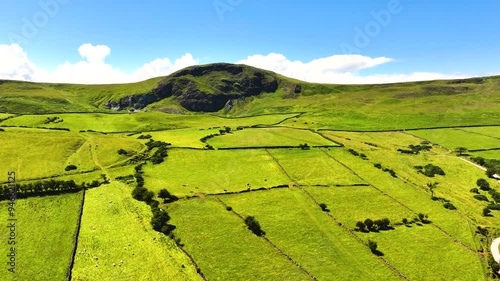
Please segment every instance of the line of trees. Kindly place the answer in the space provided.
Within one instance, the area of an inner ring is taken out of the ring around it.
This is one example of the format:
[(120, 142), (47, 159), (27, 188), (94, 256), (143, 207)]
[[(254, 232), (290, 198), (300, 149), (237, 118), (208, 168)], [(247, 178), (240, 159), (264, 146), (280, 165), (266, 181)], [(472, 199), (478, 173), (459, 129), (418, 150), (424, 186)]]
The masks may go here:
[[(89, 183), (83, 182), (78, 184), (73, 180), (56, 180), (52, 179), (52, 180), (43, 181), (39, 181), (26, 184), (16, 184), (17, 194), (18, 198), (22, 198), (39, 196), (72, 192), (74, 192), (89, 188), (94, 188), (99, 186), (104, 183), (107, 183), (107, 179), (103, 182), (99, 182), (97, 179)], [(5, 185), (0, 188), (0, 200), (8, 199), (10, 195), (10, 190), (9, 186)]]

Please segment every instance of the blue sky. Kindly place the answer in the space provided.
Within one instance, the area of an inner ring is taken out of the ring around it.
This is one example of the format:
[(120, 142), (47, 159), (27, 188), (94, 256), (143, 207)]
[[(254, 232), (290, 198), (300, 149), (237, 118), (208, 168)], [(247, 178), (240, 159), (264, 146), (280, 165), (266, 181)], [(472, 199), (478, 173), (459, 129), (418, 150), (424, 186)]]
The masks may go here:
[[(3, 0), (0, 11), (0, 69), (0, 78), (93, 83), (138, 80), (152, 76), (165, 75), (185, 65), (218, 62), (242, 62), (310, 81), (338, 83), (370, 83), (500, 74), (500, 21), (498, 15), (500, 0), (468, 1), (397, 0), (319, 1), (237, 0), (148, 0), (140, 1), (52, 0), (21, 1)], [(150, 70), (139, 74), (149, 62)], [(76, 73), (84, 73), (85, 77), (76, 78)], [(87, 43), (84, 52), (78, 49)], [(93, 73), (98, 73), (100, 77), (92, 78)]]

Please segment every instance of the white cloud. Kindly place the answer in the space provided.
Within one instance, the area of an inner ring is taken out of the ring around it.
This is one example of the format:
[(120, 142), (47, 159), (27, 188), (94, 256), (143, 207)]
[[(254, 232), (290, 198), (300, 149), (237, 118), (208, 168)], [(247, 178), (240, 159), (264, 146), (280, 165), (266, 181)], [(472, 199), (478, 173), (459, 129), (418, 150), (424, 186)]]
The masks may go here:
[(273, 71), (282, 75), (301, 80), (310, 82), (344, 84), (373, 84), (416, 81), (443, 79), (452, 79), (466, 77), (462, 75), (420, 72), (407, 74), (380, 74), (363, 76), (358, 73), (362, 70), (375, 67), (395, 61), (393, 59), (385, 57), (379, 57), (373, 58), (360, 55), (336, 55), (324, 58), (316, 59), (306, 63), (299, 61), (291, 61), (281, 54), (272, 53), (267, 55), (256, 55), (250, 56), (243, 60), (236, 62)]
[(27, 81), (42, 82), (72, 83), (83, 84), (99, 84), (122, 83), (136, 82), (159, 76), (165, 76), (185, 67), (198, 64), (198, 61), (189, 53), (177, 59), (173, 63), (167, 58), (160, 58), (145, 64), (131, 74), (128, 74), (110, 64), (105, 62), (106, 57), (110, 55), (111, 50), (108, 46), (102, 45), (94, 45), (86, 43), (80, 46), (78, 51), (84, 60), (74, 63), (66, 62), (57, 66), (55, 70), (50, 72), (36, 67), (36, 65), (29, 60), (28, 56), (20, 46), (16, 44), (8, 45), (0, 45), (0, 79), (21, 80)]
[(94, 46), (91, 44), (88, 43), (81, 45), (78, 50), (80, 55), (84, 58), (86, 58), (89, 63), (104, 63), (105, 58), (110, 55), (111, 51), (109, 47), (105, 45), (100, 45)]
[(34, 64), (29, 60), (27, 55), (24, 51), (19, 45), (15, 44), (9, 45), (0, 45), (0, 79), (21, 80), (32, 81), (36, 72), (36, 68)]
[[(111, 49), (104, 45), (94, 45), (86, 43), (77, 50), (84, 60), (72, 63), (65, 62), (57, 66), (55, 70), (50, 72), (36, 66), (20, 46), (16, 44), (6, 45), (0, 45), (0, 79), (23, 80), (27, 81), (69, 83), (94, 84), (125, 83), (145, 80), (154, 77), (165, 76), (185, 67), (199, 64), (199, 60), (188, 53), (183, 56), (172, 61), (168, 58), (159, 58), (147, 63), (131, 73), (126, 73), (110, 64), (106, 63), (106, 59), (111, 53)], [(348, 84), (371, 84), (458, 78), (470, 77), (472, 75), (435, 73), (429, 72), (421, 72), (401, 74), (385, 74), (361, 75), (360, 71), (364, 69), (373, 68), (395, 61), (387, 57), (379, 57), (373, 58), (360, 55), (337, 55), (313, 60), (309, 62), (291, 61), (281, 54), (272, 53), (267, 55), (254, 55), (237, 62), (273, 71), (286, 76), (310, 82)]]

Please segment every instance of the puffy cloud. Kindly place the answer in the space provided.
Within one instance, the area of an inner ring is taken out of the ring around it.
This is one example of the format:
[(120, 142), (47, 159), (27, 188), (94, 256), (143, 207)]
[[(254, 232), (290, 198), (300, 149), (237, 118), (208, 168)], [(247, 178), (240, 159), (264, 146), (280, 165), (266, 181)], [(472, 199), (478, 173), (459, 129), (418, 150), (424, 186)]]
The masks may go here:
[(191, 54), (188, 53), (180, 58), (176, 59), (173, 64), (168, 58), (161, 59), (157, 59), (145, 64), (133, 74), (134, 80), (138, 81), (147, 79), (153, 77), (165, 76), (189, 66), (195, 65), (199, 63)]
[(159, 76), (165, 76), (183, 68), (192, 65), (198, 64), (198, 62), (192, 55), (188, 53), (172, 62), (167, 58), (159, 58), (143, 65), (142, 67), (130, 74), (125, 73), (119, 69), (105, 62), (106, 57), (110, 55), (111, 50), (108, 46), (102, 45), (94, 45), (86, 43), (80, 46), (78, 51), (84, 60), (74, 63), (66, 62), (57, 66), (55, 70), (51, 72), (38, 68), (29, 60), (28, 56), (20, 46), (16, 44), (8, 45), (0, 45), (0, 79), (21, 80), (39, 82), (71, 83), (84, 84), (99, 84), (122, 83), (136, 82)]
[(84, 58), (86, 58), (89, 63), (104, 63), (105, 58), (109, 55), (111, 51), (109, 47), (105, 45), (100, 45), (94, 46), (91, 44), (88, 43), (81, 45), (78, 50), (80, 55)]
[[(165, 76), (188, 66), (199, 64), (198, 60), (188, 53), (183, 56), (172, 61), (168, 58), (159, 58), (147, 63), (131, 73), (126, 73), (106, 62), (106, 57), (110, 55), (111, 51), (109, 47), (104, 45), (94, 45), (86, 43), (77, 50), (84, 59), (75, 63), (66, 62), (57, 66), (54, 71), (49, 72), (36, 66), (20, 46), (16, 44), (6, 45), (0, 45), (0, 79), (23, 80), (27, 81), (69, 83), (94, 84), (124, 83), (141, 81), (154, 77)], [(272, 53), (267, 55), (254, 55), (237, 62), (273, 71), (286, 76), (310, 82), (350, 84), (370, 84), (443, 79), (451, 79), (469, 77), (471, 75), (433, 73), (429, 72), (421, 72), (401, 74), (385, 74), (361, 75), (360, 70), (372, 68), (394, 61), (387, 57), (379, 57), (373, 58), (360, 55), (337, 55), (313, 60), (309, 62), (291, 61), (281, 54)]]
[(29, 60), (27, 55), (24, 51), (19, 45), (15, 44), (9, 45), (0, 45), (0, 79), (21, 80), (31, 81), (34, 80), (35, 72), (37, 71), (35, 65)]

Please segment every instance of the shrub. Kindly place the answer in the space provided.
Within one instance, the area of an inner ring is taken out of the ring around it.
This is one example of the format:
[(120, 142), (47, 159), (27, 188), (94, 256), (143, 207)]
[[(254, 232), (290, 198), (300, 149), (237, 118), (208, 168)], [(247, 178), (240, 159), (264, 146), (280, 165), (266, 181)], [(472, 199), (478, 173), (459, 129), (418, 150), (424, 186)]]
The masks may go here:
[(227, 206), (226, 209), (228, 211), (232, 211), (233, 210), (231, 206)]
[(380, 163), (376, 163), (375, 165), (374, 163), (374, 167), (378, 169), (382, 169), (382, 165)]
[(369, 240), (368, 241), (368, 246), (369, 248), (374, 254), (378, 252), (378, 250), (377, 252), (378, 245), (375, 241)]
[(482, 212), (483, 216), (489, 216), (491, 212), (492, 211), (488, 208), (484, 208)]
[(484, 201), (488, 202), (488, 199), (485, 195), (479, 194), (478, 195), (474, 195), (473, 197), (478, 200), (480, 201)]
[(440, 167), (430, 164), (428, 164), (424, 166), (422, 171), (421, 172), (425, 175), (429, 177), (433, 177), (436, 175), (440, 175), (444, 176), (445, 174), (445, 173)]
[(127, 155), (128, 154), (126, 150), (122, 149), (119, 149), (118, 152), (119, 155)]
[(255, 235), (259, 236), (263, 236), (266, 233), (262, 230), (260, 225), (254, 216), (247, 216), (244, 221), (250, 231), (251, 230)]
[(366, 231), (366, 226), (362, 221), (358, 221), (356, 224), (357, 229), (360, 231)]
[(364, 223), (369, 230), (373, 229), (374, 224), (373, 220), (372, 220), (368, 218), (364, 221)]
[(487, 207), (488, 209), (493, 210), (500, 210), (500, 205), (498, 204), (489, 204)]
[(66, 165), (65, 171), (68, 171), (77, 170), (77, 166), (72, 164), (71, 164), (67, 166)]
[(452, 210), (456, 210), (456, 207), (451, 203), (449, 202), (447, 202), (442, 205), (447, 209)]
[(469, 191), (472, 193), (479, 194), (479, 190), (477, 188), (473, 188)]
[(481, 178), (476, 181), (477, 186), (480, 187), (481, 190), (485, 191), (489, 191), (491, 189), (489, 184), (486, 180)]
[(322, 211), (327, 212), (329, 212), (330, 211), (327, 206), (326, 204), (322, 203), (320, 204), (319, 205), (322, 210)]

